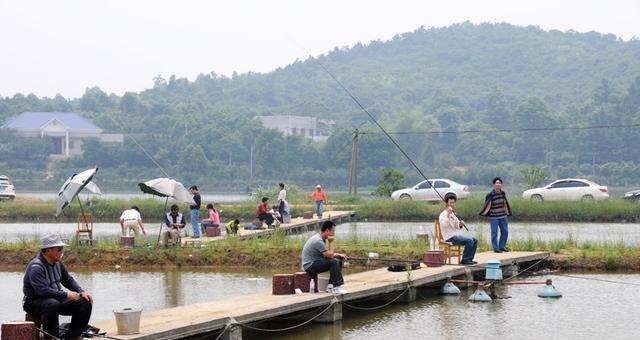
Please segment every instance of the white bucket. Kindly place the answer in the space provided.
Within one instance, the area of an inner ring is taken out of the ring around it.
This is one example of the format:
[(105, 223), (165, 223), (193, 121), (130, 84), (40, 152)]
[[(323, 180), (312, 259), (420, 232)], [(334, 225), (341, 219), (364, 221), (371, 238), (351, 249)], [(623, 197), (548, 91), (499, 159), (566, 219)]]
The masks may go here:
[(121, 335), (138, 334), (139, 332), (139, 328), (140, 320), (142, 309), (127, 308), (123, 308), (118, 310), (112, 310), (115, 316), (117, 327), (117, 334)]

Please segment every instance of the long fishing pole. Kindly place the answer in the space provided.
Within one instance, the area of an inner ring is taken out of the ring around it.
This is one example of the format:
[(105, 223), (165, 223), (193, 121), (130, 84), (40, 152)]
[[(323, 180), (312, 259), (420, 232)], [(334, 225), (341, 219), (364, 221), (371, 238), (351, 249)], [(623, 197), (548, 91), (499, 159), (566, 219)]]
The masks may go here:
[[(419, 174), (426, 180), (429, 185), (446, 205), (446, 200), (434, 186), (433, 184), (400, 145), (383, 127), (377, 120), (360, 102), (321, 62), (307, 51), (299, 45), (297, 45), (305, 51), (310, 58), (314, 61), (337, 83), (358, 106), (361, 110), (367, 114), (368, 116), (384, 134), (396, 147), (402, 154), (410, 163)], [(463, 222), (463, 226), (467, 231), (469, 230)]]

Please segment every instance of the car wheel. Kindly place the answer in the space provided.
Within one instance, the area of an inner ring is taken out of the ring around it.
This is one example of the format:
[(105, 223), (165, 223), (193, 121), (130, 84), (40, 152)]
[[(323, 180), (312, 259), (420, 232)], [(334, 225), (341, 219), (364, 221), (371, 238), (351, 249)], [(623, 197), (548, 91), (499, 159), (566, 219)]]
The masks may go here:
[(402, 200), (410, 200), (413, 198), (408, 194), (403, 194), (401, 195), (400, 195), (399, 199)]
[(538, 194), (535, 194), (531, 196), (530, 200), (533, 202), (543, 202), (543, 200), (544, 200), (542, 196)]
[(581, 200), (584, 202), (590, 202), (594, 201), (594, 197), (591, 195), (586, 195), (582, 196)]

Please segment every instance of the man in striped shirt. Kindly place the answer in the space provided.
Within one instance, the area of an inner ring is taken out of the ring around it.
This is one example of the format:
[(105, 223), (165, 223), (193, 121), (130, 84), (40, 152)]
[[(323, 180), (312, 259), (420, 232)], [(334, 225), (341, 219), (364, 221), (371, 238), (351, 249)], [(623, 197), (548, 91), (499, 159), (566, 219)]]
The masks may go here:
[[(508, 216), (511, 216), (512, 214), (506, 195), (506, 194), (502, 189), (503, 180), (499, 177), (495, 177), (492, 182), (493, 182), (494, 189), (486, 195), (484, 205), (480, 215), (488, 217), (490, 221), (491, 231), (491, 241), (493, 249), (495, 253), (508, 252), (509, 250), (506, 246), (508, 235)], [(500, 234), (498, 240), (498, 230)]]

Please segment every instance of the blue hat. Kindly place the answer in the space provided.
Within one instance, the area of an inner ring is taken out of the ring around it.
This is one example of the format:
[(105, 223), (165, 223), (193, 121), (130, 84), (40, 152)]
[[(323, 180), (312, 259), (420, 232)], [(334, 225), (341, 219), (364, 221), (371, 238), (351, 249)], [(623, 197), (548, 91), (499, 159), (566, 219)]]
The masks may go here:
[(59, 234), (48, 234), (41, 239), (41, 244), (40, 248), (41, 250), (49, 248), (67, 246), (67, 244), (63, 243), (61, 238)]

